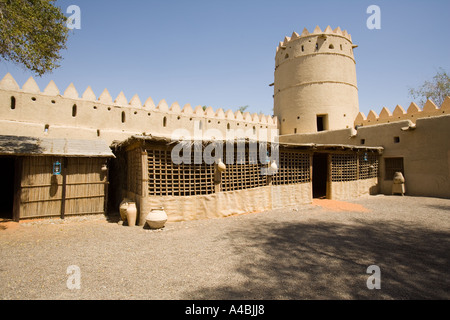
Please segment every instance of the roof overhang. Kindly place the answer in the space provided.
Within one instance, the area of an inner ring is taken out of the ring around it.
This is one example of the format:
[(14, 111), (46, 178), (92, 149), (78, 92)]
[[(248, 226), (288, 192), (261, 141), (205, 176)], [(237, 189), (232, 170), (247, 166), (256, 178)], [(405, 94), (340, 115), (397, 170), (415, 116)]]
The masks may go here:
[(0, 136), (0, 155), (7, 156), (51, 156), (74, 157), (115, 157), (110, 147), (103, 140), (84, 140), (62, 139), (54, 139), (40, 138), (21, 136)]
[(320, 152), (333, 151), (344, 151), (367, 152), (374, 152), (382, 154), (385, 148), (381, 147), (358, 146), (341, 144), (327, 144), (305, 143), (286, 143), (260, 141), (252, 139), (246, 138), (230, 140), (203, 139), (187, 138), (176, 138), (160, 135), (134, 135), (124, 141), (118, 142), (114, 142), (112, 147), (117, 148), (126, 147), (137, 142), (156, 142), (163, 143), (168, 145), (175, 144), (182, 142), (189, 142), (194, 143), (198, 141), (203, 144), (218, 143), (240, 143), (244, 142), (253, 143), (266, 143), (270, 145), (274, 144), (280, 147), (289, 148), (301, 149)]

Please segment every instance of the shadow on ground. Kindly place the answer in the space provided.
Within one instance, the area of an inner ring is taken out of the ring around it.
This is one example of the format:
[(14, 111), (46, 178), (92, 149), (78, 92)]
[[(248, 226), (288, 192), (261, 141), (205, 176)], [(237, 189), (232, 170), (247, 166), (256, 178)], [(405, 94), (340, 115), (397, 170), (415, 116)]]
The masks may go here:
[[(236, 281), (230, 278), (229, 284), (197, 289), (186, 293), (186, 299), (273, 299), (450, 299), (449, 265), (450, 251), (450, 232), (431, 231), (416, 225), (399, 222), (376, 222), (348, 225), (324, 222), (287, 224), (257, 222), (227, 234), (232, 253), (239, 262), (236, 266), (235, 275), (242, 280)], [(367, 268), (371, 265), (378, 265), (381, 269), (381, 290), (371, 290), (367, 289)]]

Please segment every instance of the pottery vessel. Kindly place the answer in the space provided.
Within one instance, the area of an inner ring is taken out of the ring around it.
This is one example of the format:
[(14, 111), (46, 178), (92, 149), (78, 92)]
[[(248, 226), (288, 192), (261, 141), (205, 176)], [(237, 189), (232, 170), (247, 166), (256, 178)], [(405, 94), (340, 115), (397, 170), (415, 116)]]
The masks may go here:
[(151, 229), (158, 229), (163, 228), (168, 219), (168, 217), (162, 206), (161, 208), (155, 209), (154, 209), (147, 215), (146, 220), (147, 223)]
[(136, 222), (137, 214), (137, 210), (136, 203), (130, 201), (127, 210), (127, 216), (128, 226), (135, 226)]
[(130, 201), (130, 200), (125, 198), (120, 204), (119, 206), (119, 210), (122, 222), (127, 220), (127, 211)]

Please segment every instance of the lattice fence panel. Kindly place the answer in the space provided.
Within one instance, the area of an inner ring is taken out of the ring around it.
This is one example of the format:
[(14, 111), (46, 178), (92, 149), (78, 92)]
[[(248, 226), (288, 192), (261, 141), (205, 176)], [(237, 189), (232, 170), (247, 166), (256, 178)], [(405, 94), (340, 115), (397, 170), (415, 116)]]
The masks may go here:
[(128, 190), (134, 193), (138, 194), (142, 194), (142, 179), (141, 174), (142, 170), (141, 155), (140, 149), (136, 149), (127, 153), (127, 161), (128, 171), (127, 180)]
[(194, 153), (192, 152), (191, 164), (181, 164), (177, 165), (172, 162), (170, 150), (148, 149), (147, 152), (148, 156), (149, 188), (149, 195), (162, 196), (184, 196), (205, 195), (214, 193), (214, 165), (208, 165), (204, 163), (200, 164), (194, 164)]
[(262, 165), (258, 159), (258, 152), (257, 148), (245, 148), (240, 154), (235, 147), (234, 153), (225, 152), (225, 162), (227, 166), (227, 170), (222, 175), (221, 191), (229, 191), (240, 190), (265, 186), (268, 184), (267, 175), (263, 175), (261, 169), (262, 169)]
[(277, 173), (273, 176), (272, 181), (272, 185), (282, 185), (289, 184), (306, 183), (310, 182), (310, 155), (306, 153), (287, 151), (280, 150), (279, 157), (279, 168)]
[(379, 159), (378, 155), (374, 154), (360, 154), (359, 157), (359, 179), (365, 179), (376, 178), (378, 177), (379, 163)]
[(358, 154), (332, 154), (332, 165), (331, 163), (332, 170), (331, 175), (332, 173), (332, 181), (335, 182), (353, 181), (358, 179), (358, 167), (357, 163), (358, 159), (357, 160)]

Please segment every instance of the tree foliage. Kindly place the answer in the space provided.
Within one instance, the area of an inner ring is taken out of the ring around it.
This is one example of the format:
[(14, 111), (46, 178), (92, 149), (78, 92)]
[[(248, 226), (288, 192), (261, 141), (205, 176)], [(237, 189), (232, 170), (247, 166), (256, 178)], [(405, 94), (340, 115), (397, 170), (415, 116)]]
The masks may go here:
[(242, 106), (237, 109), (242, 113), (244, 113), (249, 107), (247, 104), (246, 106)]
[(60, 9), (54, 5), (55, 0), (0, 0), (0, 56), (5, 60), (19, 64), (41, 76), (46, 73), (51, 71), (60, 66), (58, 63), (62, 58), (60, 51), (66, 48), (69, 30), (66, 25), (67, 18)]
[(447, 96), (450, 96), (450, 77), (444, 69), (440, 68), (436, 75), (435, 75), (431, 81), (426, 81), (423, 85), (416, 89), (412, 88), (409, 89), (409, 93), (412, 98), (416, 99), (420, 99), (420, 104), (424, 105), (428, 99), (431, 99), (436, 105), (441, 106)]

